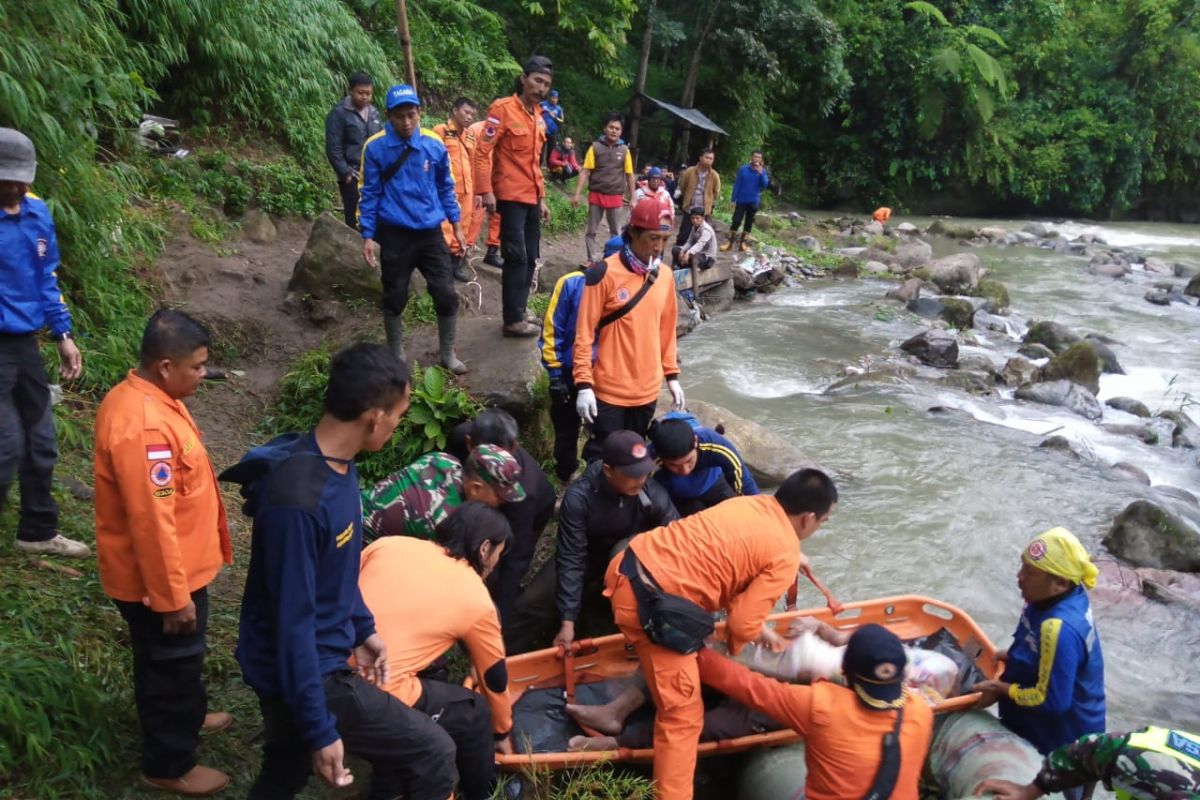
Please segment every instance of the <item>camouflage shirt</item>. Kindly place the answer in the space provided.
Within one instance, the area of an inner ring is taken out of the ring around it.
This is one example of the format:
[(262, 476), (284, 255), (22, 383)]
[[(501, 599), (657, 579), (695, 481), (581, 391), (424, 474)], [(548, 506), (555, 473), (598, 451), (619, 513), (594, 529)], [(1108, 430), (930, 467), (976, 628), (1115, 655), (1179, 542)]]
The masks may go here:
[[(1143, 798), (1147, 800), (1180, 800), (1200, 798), (1200, 768), (1193, 765), (1197, 762), (1184, 756), (1176, 757), (1165, 751), (1141, 748), (1131, 743), (1132, 733), (1102, 733), (1083, 736), (1076, 741), (1055, 749), (1046, 757), (1044, 765), (1034, 781), (1037, 787), (1047, 794), (1099, 781), (1122, 797)], [(1193, 738), (1175, 732), (1193, 747), (1199, 746)]]
[(463, 468), (461, 463), (447, 452), (433, 452), (422, 457), (362, 492), (364, 537), (368, 542), (385, 535), (405, 535), (434, 540), (436, 526), (463, 502)]

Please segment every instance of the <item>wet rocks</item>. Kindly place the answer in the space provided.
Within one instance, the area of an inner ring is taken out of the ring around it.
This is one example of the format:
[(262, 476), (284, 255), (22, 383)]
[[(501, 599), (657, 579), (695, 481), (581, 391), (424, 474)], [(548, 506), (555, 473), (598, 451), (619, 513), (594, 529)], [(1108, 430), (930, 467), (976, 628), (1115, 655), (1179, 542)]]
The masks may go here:
[(1039, 445), (1040, 449), (1051, 450), (1070, 454), (1076, 458), (1082, 458), (1071, 441), (1065, 437), (1060, 435), (1052, 435), (1043, 440)]
[(797, 249), (804, 250), (814, 253), (822, 253), (822, 246), (820, 240), (813, 236), (804, 236), (796, 239), (794, 245)]
[(914, 235), (919, 233), (917, 226), (910, 222), (903, 222), (898, 224), (895, 229), (898, 233), (906, 235)]
[(1101, 427), (1107, 432), (1116, 435), (1129, 436), (1140, 439), (1143, 443), (1152, 445), (1158, 443), (1159, 437), (1158, 433), (1151, 428), (1144, 425), (1113, 423), (1104, 423)]
[(874, 260), (868, 260), (862, 265), (861, 269), (864, 273), (878, 275), (885, 275), (890, 273), (889, 267), (884, 263)]
[(1190, 279), (1183, 291), (1184, 294), (1193, 297), (1200, 298), (1200, 275), (1196, 275)]
[(933, 222), (925, 232), (929, 235), (938, 235), (954, 239), (972, 239), (977, 237), (977, 231), (971, 226), (942, 219), (938, 219)]
[(1160, 306), (1169, 306), (1171, 303), (1171, 296), (1167, 291), (1159, 290), (1151, 290), (1144, 295), (1144, 299), (1149, 303)]
[(1023, 344), (1018, 350), (1018, 353), (1030, 359), (1048, 359), (1054, 357), (1054, 351), (1042, 344), (1037, 342)]
[(985, 298), (992, 301), (997, 309), (1007, 309), (1010, 304), (1010, 297), (1006, 286), (997, 280), (986, 278), (982, 278), (972, 293), (976, 297)]
[(1073, 344), (1080, 341), (1080, 337), (1061, 324), (1051, 321), (1035, 321), (1030, 324), (1029, 329), (1023, 341), (1027, 344), (1035, 343), (1044, 345), (1056, 354), (1064, 351)]
[(1044, 238), (1057, 235), (1049, 226), (1044, 223), (1036, 222), (1031, 222), (1022, 227), (1022, 231), (1040, 238)]
[(934, 367), (947, 368), (955, 368), (958, 358), (958, 344), (956, 338), (951, 334), (944, 331), (930, 329), (917, 334), (900, 345), (903, 351), (913, 354), (924, 363)]
[(1037, 381), (1040, 371), (1039, 367), (1021, 356), (1012, 356), (1005, 364), (1001, 371), (1001, 378), (1006, 385), (1016, 387), (1032, 384)]
[(275, 241), (277, 237), (277, 228), (270, 215), (260, 209), (251, 209), (246, 212), (241, 224), (243, 235), (251, 241), (260, 244), (269, 244)]
[(1100, 362), (1091, 344), (1087, 342), (1077, 342), (1055, 356), (1042, 368), (1042, 379), (1046, 381), (1068, 380), (1085, 388), (1094, 395), (1099, 392)]
[(789, 440), (763, 425), (739, 417), (723, 407), (695, 400), (689, 400), (688, 408), (705, 427), (714, 428), (722, 424), (726, 436), (737, 443), (738, 448), (751, 472), (758, 481), (768, 485), (777, 485), (795, 470), (817, 465)]
[(897, 245), (892, 254), (892, 261), (907, 270), (918, 268), (929, 264), (932, 260), (932, 247), (926, 242), (918, 239), (902, 242)]
[(960, 253), (935, 260), (929, 267), (931, 281), (947, 294), (968, 294), (978, 286), (983, 270), (982, 264), (978, 256), (973, 253)]
[(1115, 519), (1102, 542), (1113, 554), (1138, 566), (1200, 573), (1200, 530), (1179, 515), (1151, 501), (1139, 499), (1126, 507)]
[(1036, 383), (1018, 388), (1014, 396), (1019, 399), (1065, 408), (1089, 420), (1097, 420), (1103, 417), (1103, 409), (1093, 394), (1083, 387), (1064, 379), (1046, 382)]
[(886, 297), (900, 300), (906, 303), (919, 298), (923, 282), (918, 278), (909, 278), (899, 286), (891, 289), (887, 293)]
[(1169, 264), (1163, 260), (1155, 257), (1147, 257), (1143, 263), (1143, 269), (1148, 273), (1162, 275), (1175, 276), (1175, 269), (1173, 265)]
[(989, 226), (978, 229), (977, 235), (993, 242), (1002, 242), (1006, 240), (1008, 236), (1008, 232), (1005, 228), (996, 226)]
[(1112, 263), (1100, 264), (1088, 266), (1088, 272), (1093, 275), (1118, 279), (1123, 278), (1129, 273), (1129, 269), (1124, 265)]
[(942, 379), (943, 384), (966, 391), (972, 394), (982, 395), (991, 393), (995, 383), (995, 379), (990, 371), (968, 370), (959, 369), (948, 373)]
[(1200, 426), (1188, 415), (1181, 411), (1166, 411), (1159, 414), (1159, 416), (1174, 423), (1174, 428), (1172, 432), (1172, 447), (1200, 450)]
[(1125, 462), (1119, 462), (1112, 465), (1112, 471), (1118, 476), (1137, 483), (1147, 486), (1151, 486), (1151, 480), (1148, 474), (1142, 469), (1132, 464)]
[(1100, 362), (1102, 373), (1111, 374), (1126, 374), (1109, 344), (1113, 340), (1109, 340), (1094, 334), (1089, 334), (1084, 338), (1092, 347)]
[(382, 290), (379, 273), (366, 265), (362, 257), (363, 241), (358, 232), (345, 225), (343, 221), (327, 212), (317, 217), (302, 255), (295, 265), (288, 287), (291, 292), (319, 300), (363, 300), (378, 303)]
[(969, 302), (960, 298), (946, 297), (940, 300), (942, 306), (939, 316), (948, 323), (951, 327), (963, 330), (970, 328), (976, 312), (975, 307)]
[(1149, 418), (1151, 415), (1147, 406), (1143, 403), (1133, 398), (1124, 397), (1109, 398), (1106, 402), (1107, 406), (1133, 415), (1138, 417)]

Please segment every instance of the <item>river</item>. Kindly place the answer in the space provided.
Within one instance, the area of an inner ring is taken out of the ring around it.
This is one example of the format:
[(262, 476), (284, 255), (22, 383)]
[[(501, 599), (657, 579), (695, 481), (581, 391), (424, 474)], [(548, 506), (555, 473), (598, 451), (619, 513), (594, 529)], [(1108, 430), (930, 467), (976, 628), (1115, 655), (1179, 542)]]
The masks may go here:
[[(1114, 435), (1063, 409), (1014, 402), (1010, 388), (984, 398), (916, 379), (891, 386), (865, 385), (842, 395), (822, 392), (843, 375), (843, 366), (897, 358), (897, 345), (923, 328), (883, 296), (893, 283), (880, 280), (815, 280), (737, 305), (680, 341), (687, 395), (717, 404), (793, 438), (808, 455), (840, 477), (841, 502), (831, 522), (805, 547), (818, 573), (842, 601), (910, 593), (924, 594), (956, 604), (971, 614), (999, 647), (1008, 647), (1022, 605), (1015, 579), (1021, 548), (1037, 533), (1060, 524), (1077, 534), (1095, 558), (1108, 556), (1100, 543), (1114, 516), (1135, 498), (1156, 496), (1154, 489), (1118, 477), (1108, 467), (1121, 460), (1143, 468), (1154, 482), (1200, 492), (1200, 473), (1194, 452), (1147, 444), (1128, 436)], [(1105, 334), (1121, 343), (1113, 347), (1128, 375), (1102, 375), (1099, 399), (1132, 395), (1155, 411), (1186, 406), (1200, 420), (1200, 362), (1200, 307), (1151, 305), (1142, 298), (1154, 280), (1138, 273), (1123, 281), (1086, 274), (1087, 259), (1028, 246), (976, 248), (992, 276), (1009, 286), (1014, 314), (1027, 320), (1054, 319), (1077, 332)], [(1120, 600), (1106, 596), (1092, 600), (1105, 655), (1110, 730), (1161, 722), (1200, 731), (1200, 613), (1131, 597)], [(1146, 224), (1080, 225), (1057, 225), (1068, 237), (1092, 231), (1111, 244), (1200, 267), (1200, 226)], [(1095, 458), (1090, 461), (1036, 447), (1049, 431), (1066, 436)], [(995, 335), (980, 348), (963, 347), (961, 353), (1012, 354), (1018, 345)], [(935, 257), (962, 250), (959, 244), (934, 238)], [(1135, 422), (1135, 418), (1106, 407), (1105, 422)], [(1020, 231), (1022, 222), (975, 221)], [(807, 605), (821, 605), (820, 596), (810, 590)], [(935, 406), (962, 412), (929, 412)], [(923, 228), (928, 220), (908, 219)]]

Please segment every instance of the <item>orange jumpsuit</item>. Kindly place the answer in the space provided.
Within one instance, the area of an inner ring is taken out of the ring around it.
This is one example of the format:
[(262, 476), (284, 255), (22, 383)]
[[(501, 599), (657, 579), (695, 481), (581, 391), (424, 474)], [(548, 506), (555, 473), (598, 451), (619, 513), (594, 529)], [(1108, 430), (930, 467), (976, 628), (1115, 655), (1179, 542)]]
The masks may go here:
[[(573, 375), (576, 386), (583, 388), (592, 387), (598, 399), (611, 405), (629, 408), (652, 403), (657, 399), (664, 379), (678, 376), (676, 344), (677, 302), (673, 279), (669, 270), (663, 269), (650, 289), (635, 308), (596, 334), (596, 328), (601, 318), (627, 304), (642, 286), (645, 280), (622, 264), (620, 253), (606, 259), (607, 268), (603, 278), (596, 285), (584, 285), (577, 317)], [(593, 342), (597, 343), (593, 364)]]
[(877, 221), (881, 223), (885, 223), (891, 218), (892, 210), (888, 207), (881, 207), (876, 209), (872, 216), (873, 220)]
[[(475, 126), (473, 125), (464, 130), (459, 129), (451, 119), (445, 123), (435, 126), (432, 130), (440, 138), (447, 149), (456, 196), (460, 207), (461, 216), (460, 221), (464, 234), (471, 230), (475, 211), (474, 202), (473, 160), (476, 144)], [(443, 222), (442, 228), (445, 239), (453, 255), (458, 256), (463, 254), (449, 222)], [(468, 235), (468, 245), (474, 244)]]
[[(500, 222), (498, 213), (487, 213), (483, 208), (476, 208), (472, 214), (469, 228), (464, 226), (468, 243), (473, 246), (477, 243), (485, 216), (487, 217), (488, 225), (486, 247), (500, 247)], [(474, 149), (487, 124), (485, 119), (469, 125), (468, 132), (472, 140), (472, 175), (474, 178)]]
[(496, 100), (489, 108), (482, 133), (478, 139), (474, 161), (474, 189), (479, 194), (493, 193), (497, 199), (535, 205), (544, 197), (544, 180), (540, 163), (546, 135), (545, 124), (538, 106), (531, 112), (526, 109), (519, 96), (514, 95)]
[[(735, 497), (699, 513), (637, 536), (629, 545), (643, 567), (663, 591), (688, 599), (709, 611), (728, 610), (726, 633), (728, 646), (733, 654), (760, 635), (766, 616), (796, 578), (801, 548), (790, 520), (773, 495)], [(704, 713), (696, 654), (684, 655), (651, 642), (642, 628), (632, 587), (620, 571), (621, 553), (610, 562), (605, 579), (605, 595), (610, 598), (618, 627), (636, 651), (646, 683), (656, 707), (653, 773), (657, 797), (663, 800), (689, 800), (692, 796), (696, 754)]]
[(131, 371), (125, 380), (110, 390), (100, 405), (95, 422), (94, 470), (95, 474), (95, 531), (100, 579), (105, 593), (116, 600), (148, 603), (150, 610), (161, 613), (181, 610), (191, 601), (190, 594), (210, 584), (224, 564), (232, 563), (232, 550), (226, 515), (216, 478), (201, 439), (201, 434), (185, 405)]

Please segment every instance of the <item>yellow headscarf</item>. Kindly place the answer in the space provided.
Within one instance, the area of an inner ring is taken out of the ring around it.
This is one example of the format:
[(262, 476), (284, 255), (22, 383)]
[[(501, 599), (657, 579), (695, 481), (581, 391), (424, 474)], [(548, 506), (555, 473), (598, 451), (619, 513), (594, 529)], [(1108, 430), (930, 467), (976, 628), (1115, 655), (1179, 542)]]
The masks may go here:
[(1064, 528), (1056, 527), (1041, 534), (1026, 547), (1022, 557), (1024, 562), (1047, 573), (1082, 585), (1089, 590), (1095, 586), (1098, 569), (1092, 562), (1089, 554), (1076, 537)]

